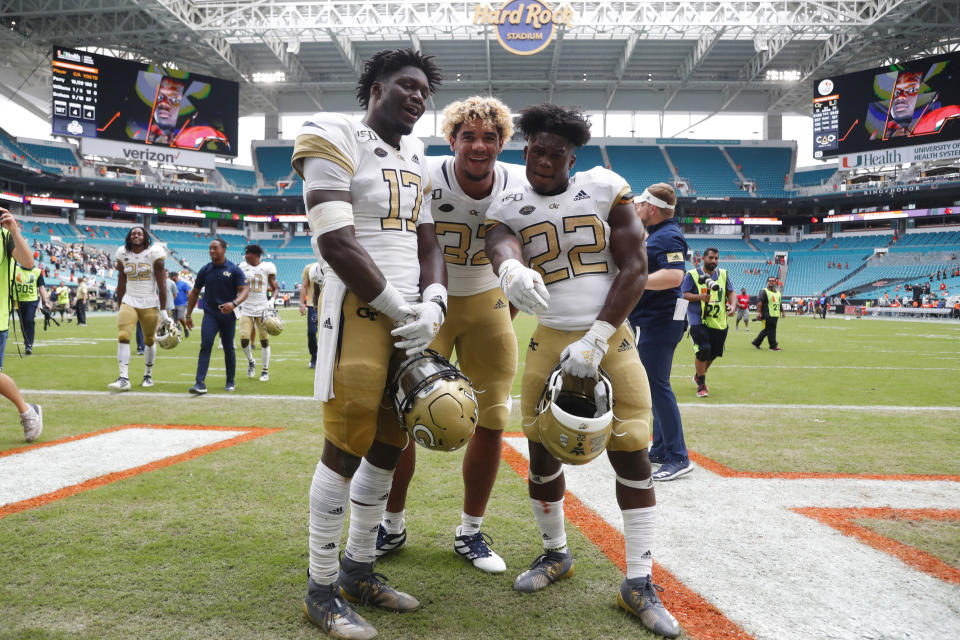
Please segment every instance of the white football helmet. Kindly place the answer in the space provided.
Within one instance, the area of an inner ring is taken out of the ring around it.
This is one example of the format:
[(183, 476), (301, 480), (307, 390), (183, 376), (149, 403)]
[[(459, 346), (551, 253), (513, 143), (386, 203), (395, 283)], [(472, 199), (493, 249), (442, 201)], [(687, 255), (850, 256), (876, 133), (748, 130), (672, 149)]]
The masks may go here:
[(427, 350), (406, 360), (399, 367), (392, 386), (398, 418), (413, 439), (424, 448), (442, 451), (453, 451), (466, 444), (473, 435), (478, 419), (478, 404), (469, 379), (448, 361), (435, 351)]
[(551, 373), (539, 400), (536, 410), (539, 434), (543, 445), (549, 453), (562, 463), (576, 465), (587, 463), (604, 451), (611, 436), (613, 419), (613, 394), (611, 381), (601, 367), (596, 378), (581, 378), (563, 373), (561, 366), (557, 365)]
[(263, 327), (269, 335), (276, 336), (280, 334), (283, 328), (283, 321), (279, 314), (275, 309), (269, 307), (263, 312), (262, 319)]
[(180, 331), (176, 324), (172, 319), (168, 319), (165, 323), (160, 324), (157, 329), (155, 336), (155, 341), (162, 349), (172, 349), (178, 345), (181, 340)]

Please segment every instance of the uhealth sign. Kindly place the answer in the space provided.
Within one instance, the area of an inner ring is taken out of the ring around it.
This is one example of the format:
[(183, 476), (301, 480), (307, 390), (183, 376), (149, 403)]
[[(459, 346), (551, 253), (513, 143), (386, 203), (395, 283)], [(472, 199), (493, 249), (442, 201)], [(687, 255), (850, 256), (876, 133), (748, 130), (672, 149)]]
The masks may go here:
[(574, 15), (573, 10), (567, 5), (554, 11), (547, 3), (536, 0), (532, 1), (510, 0), (497, 9), (485, 4), (476, 5), (473, 20), (474, 24), (493, 25), (500, 44), (508, 51), (518, 55), (533, 55), (547, 47), (555, 33), (558, 24), (565, 24), (571, 26)]

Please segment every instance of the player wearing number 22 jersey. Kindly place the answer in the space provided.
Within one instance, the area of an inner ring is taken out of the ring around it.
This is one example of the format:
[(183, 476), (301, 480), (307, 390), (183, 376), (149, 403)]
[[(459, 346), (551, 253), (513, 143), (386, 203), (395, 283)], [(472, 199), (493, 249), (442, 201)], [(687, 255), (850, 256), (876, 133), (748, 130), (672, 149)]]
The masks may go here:
[(119, 375), (116, 381), (107, 385), (113, 391), (127, 391), (132, 387), (129, 381), (130, 339), (139, 320), (144, 335), (145, 351), (145, 372), (141, 386), (153, 387), (152, 373), (156, 352), (154, 340), (159, 320), (166, 321), (166, 274), (164, 269), (165, 251), (161, 244), (153, 244), (144, 227), (136, 226), (127, 233), (125, 244), (116, 251), (118, 274), (117, 296), (120, 301), (118, 317), (118, 355)]

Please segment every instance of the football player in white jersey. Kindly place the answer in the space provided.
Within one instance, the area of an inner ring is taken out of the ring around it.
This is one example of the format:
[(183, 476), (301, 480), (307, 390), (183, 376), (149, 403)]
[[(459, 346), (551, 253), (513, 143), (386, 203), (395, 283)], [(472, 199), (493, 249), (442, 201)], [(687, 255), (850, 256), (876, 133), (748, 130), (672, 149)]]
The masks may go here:
[(249, 379), (256, 376), (256, 363), (253, 357), (251, 342), (255, 333), (259, 335), (262, 352), (262, 370), (259, 381), (269, 381), (268, 371), (270, 356), (269, 336), (262, 323), (263, 313), (271, 303), (267, 296), (268, 288), (274, 300), (279, 293), (279, 285), (276, 279), (276, 266), (271, 262), (262, 260), (263, 248), (256, 244), (250, 244), (245, 249), (245, 260), (238, 265), (245, 275), (249, 286), (249, 294), (239, 308), (239, 335), (242, 349), (248, 360), (247, 374)]
[(156, 355), (155, 335), (158, 322), (167, 322), (166, 303), (166, 272), (164, 265), (166, 254), (163, 245), (154, 244), (143, 226), (134, 226), (126, 236), (124, 245), (116, 253), (118, 280), (116, 294), (120, 304), (118, 315), (118, 355), (119, 377), (107, 386), (113, 391), (128, 391), (131, 387), (128, 370), (130, 358), (130, 339), (139, 321), (143, 331), (145, 347), (145, 370), (141, 386), (153, 387), (152, 370)]
[[(405, 356), (422, 352), (437, 335), (446, 311), (446, 271), (429, 208), (423, 205), (430, 192), (423, 143), (410, 135), (442, 77), (432, 58), (410, 49), (381, 51), (365, 62), (356, 96), (366, 115), (358, 122), (336, 113), (317, 113), (306, 121), (296, 137), (292, 164), (304, 179), (304, 199), (311, 231), (326, 267), (320, 305), (315, 397), (323, 401), (324, 446), (310, 489), (309, 561), (310, 571), (304, 608), (310, 621), (337, 638), (372, 638), (377, 631), (345, 602), (364, 603), (401, 613), (419, 608), (419, 600), (388, 585), (373, 569), (377, 533), (396, 465), (408, 438), (391, 406), (390, 374)], [(341, 562), (337, 557), (349, 499), (349, 534)]]
[[(480, 528), (501, 460), (502, 434), (509, 416), (509, 397), (517, 365), (517, 345), (508, 303), (484, 252), (485, 211), (502, 193), (525, 182), (523, 166), (496, 162), (504, 144), (513, 135), (513, 124), (508, 107), (494, 97), (473, 97), (447, 105), (442, 115), (442, 132), (455, 155), (427, 158), (432, 189), (431, 212), (447, 267), (449, 298), (447, 318), (431, 348), (449, 359), (455, 346), (461, 370), (470, 378), (479, 403), (478, 426), (466, 449), (463, 465), (464, 497), (461, 525), (455, 531), (454, 550), (483, 572), (500, 573), (506, 570), (504, 560), (489, 547), (488, 538)], [(404, 503), (415, 465), (415, 444), (409, 444), (395, 474), (383, 522), (378, 535), (378, 557), (390, 552), (406, 543)]]
[(565, 376), (595, 379), (601, 364), (613, 385), (612, 435), (605, 450), (616, 475), (615, 491), (623, 516), (627, 575), (618, 595), (619, 605), (640, 618), (645, 627), (670, 638), (679, 635), (679, 624), (660, 602), (651, 576), (655, 499), (647, 448), (650, 436), (651, 400), (648, 382), (625, 319), (642, 295), (647, 277), (644, 229), (635, 211), (630, 187), (622, 177), (600, 166), (569, 176), (576, 160), (575, 151), (590, 140), (590, 125), (581, 111), (544, 103), (523, 110), (518, 124), (527, 142), (524, 154), (528, 183), (502, 195), (487, 213), (486, 250), (507, 297), (522, 311), (536, 313), (539, 322), (527, 351), (521, 390), (523, 428), (528, 440), (530, 460), (529, 497), (545, 550), (514, 583), (514, 590), (533, 593), (573, 573), (573, 560), (565, 540), (563, 505), (565, 485), (562, 464), (544, 447), (539, 422), (550, 417), (537, 412), (537, 405), (552, 370), (559, 363)]

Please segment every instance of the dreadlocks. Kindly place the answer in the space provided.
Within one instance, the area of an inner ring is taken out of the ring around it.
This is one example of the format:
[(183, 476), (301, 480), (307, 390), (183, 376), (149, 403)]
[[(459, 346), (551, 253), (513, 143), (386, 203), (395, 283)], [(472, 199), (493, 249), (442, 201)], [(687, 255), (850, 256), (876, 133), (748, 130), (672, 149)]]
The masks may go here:
[(368, 107), (372, 84), (386, 78), (403, 67), (412, 66), (421, 69), (427, 78), (431, 94), (439, 87), (442, 81), (442, 77), (439, 66), (435, 62), (434, 56), (425, 56), (421, 52), (410, 49), (398, 49), (396, 50), (384, 50), (375, 54), (364, 63), (364, 69), (359, 80), (356, 92), (358, 102), (364, 110)]

